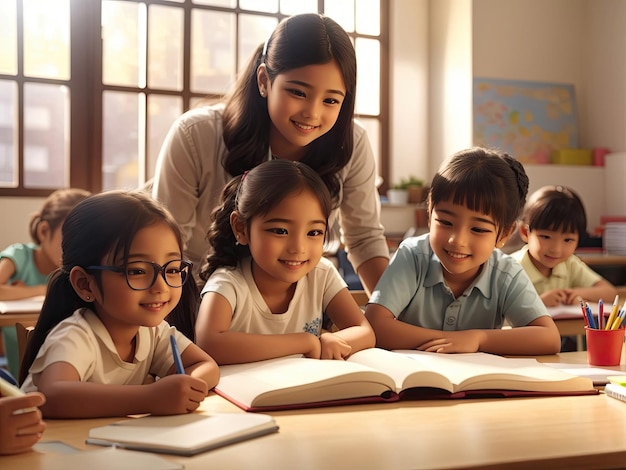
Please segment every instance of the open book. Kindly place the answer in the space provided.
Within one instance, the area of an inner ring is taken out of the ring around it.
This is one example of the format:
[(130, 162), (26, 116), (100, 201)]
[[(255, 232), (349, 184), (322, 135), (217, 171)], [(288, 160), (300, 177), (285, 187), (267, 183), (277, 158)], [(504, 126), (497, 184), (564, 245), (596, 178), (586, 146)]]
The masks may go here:
[(357, 403), (396, 401), (403, 399), (528, 396), (533, 395), (564, 395), (597, 394), (591, 379), (572, 375), (527, 358), (509, 358), (483, 353), (453, 354), (441, 354), (416, 351), (389, 351), (377, 348), (358, 351), (346, 361), (309, 359), (300, 357), (289, 357), (220, 367), (221, 378), (214, 391), (246, 411), (279, 410)]
[(149, 416), (127, 419), (103, 426), (90, 429), (86, 443), (127, 449), (189, 456), (278, 431), (278, 427), (272, 416), (262, 414), (230, 413), (203, 414), (197, 413), (168, 416)]

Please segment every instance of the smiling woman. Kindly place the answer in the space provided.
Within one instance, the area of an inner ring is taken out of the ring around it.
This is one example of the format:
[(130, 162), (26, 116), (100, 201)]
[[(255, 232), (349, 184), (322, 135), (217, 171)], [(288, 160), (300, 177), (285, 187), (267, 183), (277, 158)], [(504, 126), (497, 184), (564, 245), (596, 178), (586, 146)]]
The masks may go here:
[(372, 290), (388, 263), (389, 254), (380, 217), (380, 206), (376, 184), (376, 164), (366, 132), (354, 119), (356, 96), (356, 56), (354, 47), (346, 31), (329, 17), (317, 14), (303, 14), (290, 17), (280, 23), (265, 42), (259, 45), (223, 104), (194, 109), (181, 116), (171, 128), (159, 156), (152, 195), (167, 205), (183, 229), (186, 257), (190, 259), (198, 272), (208, 253), (205, 237), (216, 196), (229, 179), (255, 167), (271, 157), (305, 163), (316, 171), (329, 191), (333, 204), (329, 225), (339, 220), (348, 255), (366, 289)]
[(0, 5), (0, 29), (3, 47), (0, 56), (0, 105), (15, 112), (3, 113), (0, 125), (0, 145), (4, 150), (0, 174), (0, 195), (46, 197), (52, 190), (69, 186), (85, 188), (95, 193), (103, 190), (138, 187), (153, 177), (160, 148), (172, 122), (185, 111), (203, 103), (220, 101), (245, 66), (247, 59), (258, 45), (267, 39), (280, 20), (295, 14), (324, 12), (343, 26), (353, 40), (360, 67), (368, 71), (361, 80), (357, 109), (374, 142), (374, 155), (378, 158), (387, 138), (382, 125), (387, 119), (382, 102), (388, 89), (381, 64), (386, 62), (387, 50), (379, 45), (385, 42), (387, 1), (363, 0), (352, 2), (329, 0), (252, 0), (235, 2), (220, 0), (169, 1), (157, 0), (1, 0)]

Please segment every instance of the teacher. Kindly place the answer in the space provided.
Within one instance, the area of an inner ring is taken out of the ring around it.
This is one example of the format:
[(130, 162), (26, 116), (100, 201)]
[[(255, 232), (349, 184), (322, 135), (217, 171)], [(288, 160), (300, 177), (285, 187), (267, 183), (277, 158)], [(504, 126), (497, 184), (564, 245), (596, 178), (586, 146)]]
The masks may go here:
[(304, 162), (317, 171), (331, 192), (335, 206), (329, 222), (329, 231), (337, 222), (349, 258), (367, 291), (371, 293), (388, 263), (389, 253), (380, 219), (380, 204), (375, 183), (376, 165), (366, 131), (354, 119), (356, 83), (356, 58), (354, 48), (347, 33), (333, 19), (317, 14), (300, 14), (281, 21), (265, 43), (258, 47), (223, 103), (192, 109), (177, 119), (169, 131), (158, 157), (152, 195), (167, 206), (183, 230), (186, 255), (193, 263), (196, 274), (205, 263), (209, 245), (206, 239), (211, 213), (217, 205), (222, 188), (231, 177), (241, 174), (268, 159), (277, 158)]

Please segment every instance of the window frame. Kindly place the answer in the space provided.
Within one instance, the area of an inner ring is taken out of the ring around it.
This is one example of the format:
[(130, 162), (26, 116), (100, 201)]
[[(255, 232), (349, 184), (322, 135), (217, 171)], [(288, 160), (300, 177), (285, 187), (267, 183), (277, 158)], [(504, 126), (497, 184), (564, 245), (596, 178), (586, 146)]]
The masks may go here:
[[(184, 10), (183, 69), (183, 90), (177, 91), (139, 87), (131, 87), (107, 85), (103, 83), (102, 65), (101, 16), (101, 0), (70, 0), (70, 79), (66, 81), (46, 78), (25, 77), (23, 71), (23, 0), (17, 0), (17, 76), (0, 74), (0, 80), (14, 81), (18, 87), (16, 135), (18, 174), (17, 188), (0, 187), (0, 197), (46, 197), (57, 188), (24, 188), (24, 99), (23, 92), (25, 83), (62, 84), (70, 89), (69, 118), (69, 186), (83, 188), (95, 193), (102, 191), (103, 131), (103, 91), (144, 92), (147, 98), (151, 93), (182, 97), (183, 111), (189, 109), (192, 99), (219, 99), (222, 95), (210, 95), (192, 92), (190, 88), (191, 10), (196, 8), (231, 12), (238, 14), (248, 14), (252, 11), (239, 8), (225, 8), (193, 4), (188, 0), (178, 3), (161, 0), (123, 0), (136, 3), (142, 2), (148, 5), (162, 5), (180, 8)], [(366, 115), (355, 115), (356, 118), (373, 118), (379, 120), (380, 132), (378, 174), (387, 182), (390, 170), (389, 153), (389, 96), (389, 2), (380, 0), (381, 23), (379, 37), (348, 32), (353, 41), (356, 37), (372, 38), (380, 41), (380, 107), (378, 116)], [(289, 15), (253, 11), (255, 15), (274, 17), (280, 21)], [(318, 12), (323, 10), (324, 0), (318, 0)], [(143, 138), (146, 143), (148, 138), (146, 125)], [(235, 63), (239, 63), (239, 57), (235, 57)], [(385, 184), (379, 189), (384, 192)], [(146, 152), (144, 159), (149, 159)], [(239, 48), (235, 47), (236, 55)]]

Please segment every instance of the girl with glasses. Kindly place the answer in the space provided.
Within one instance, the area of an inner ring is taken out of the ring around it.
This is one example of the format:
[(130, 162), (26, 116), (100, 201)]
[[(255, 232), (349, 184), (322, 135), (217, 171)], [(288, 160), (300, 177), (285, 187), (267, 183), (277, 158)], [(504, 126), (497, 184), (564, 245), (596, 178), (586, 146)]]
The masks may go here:
[[(194, 411), (219, 379), (218, 367), (211, 357), (193, 343), (193, 322), (198, 296), (196, 284), (192, 278), (191, 264), (182, 259), (182, 238), (178, 227), (169, 213), (147, 195), (139, 192), (111, 191), (92, 196), (75, 207), (68, 216), (62, 228), (62, 265), (51, 277), (40, 317), (28, 343), (20, 374), (23, 391), (42, 391), (48, 401), (40, 408), (45, 416), (51, 418), (83, 418), (148, 413), (159, 415), (181, 414)], [(175, 362), (170, 343), (172, 334), (181, 353), (184, 374), (175, 374)]]
[[(375, 338), (371, 328), (334, 265), (322, 256), (332, 202), (328, 189), (317, 173), (305, 164), (283, 160), (273, 160), (261, 164), (242, 176), (234, 178), (224, 189), (220, 206), (214, 212), (208, 238), (214, 253), (208, 257), (208, 269), (201, 274), (206, 282), (196, 325), (196, 342), (222, 364), (244, 363), (296, 354), (318, 359), (343, 359), (362, 349), (374, 346)], [(324, 311), (339, 330), (325, 333), (322, 329), (322, 318)]]

